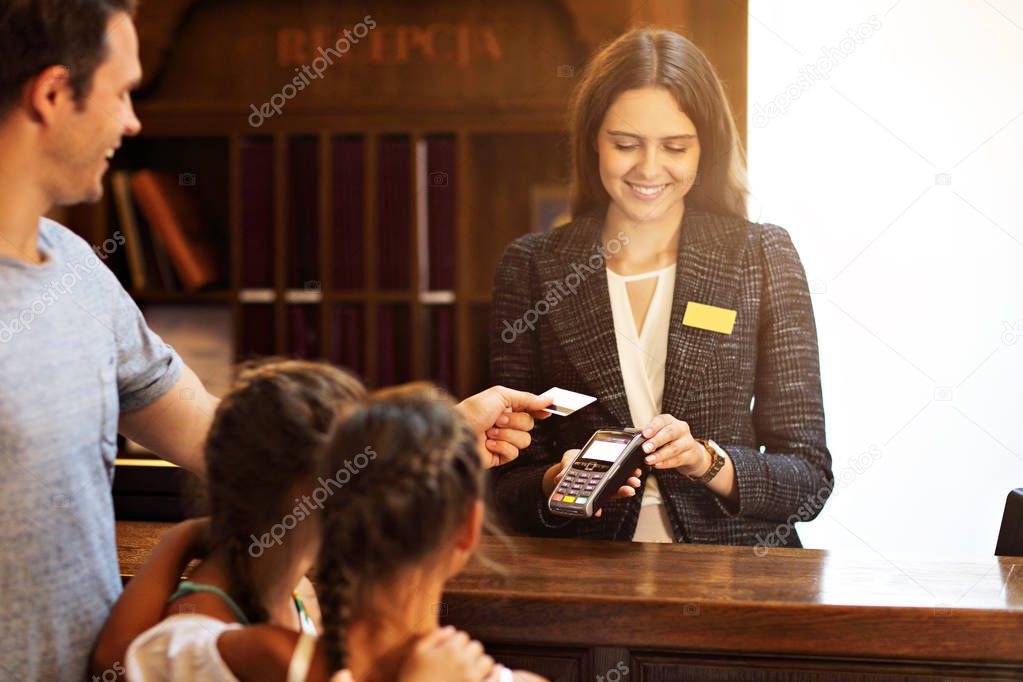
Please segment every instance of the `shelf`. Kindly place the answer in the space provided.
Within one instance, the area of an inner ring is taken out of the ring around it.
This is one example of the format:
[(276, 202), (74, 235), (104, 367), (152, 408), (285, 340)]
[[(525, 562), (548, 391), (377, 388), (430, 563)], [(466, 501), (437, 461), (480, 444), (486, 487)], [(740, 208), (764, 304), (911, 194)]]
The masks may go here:
[[(495, 132), (463, 127), (453, 130), (419, 128), (346, 130), (329, 127), (252, 135), (250, 129), (227, 135), (141, 136), (120, 160), (126, 168), (158, 168), (166, 172), (193, 173), (210, 226), (230, 260), (223, 268), (231, 287), (193, 293), (152, 288), (130, 290), (141, 306), (223, 304), (229, 308), (234, 363), (271, 355), (325, 360), (353, 369), (373, 388), (411, 380), (434, 380), (460, 396), (486, 385), (488, 375), (487, 346), (491, 289), (497, 261), (507, 243), (531, 229), (531, 193), (537, 185), (549, 186), (568, 175), (563, 134), (551, 132)], [(118, 228), (116, 211), (107, 211), (110, 230)]]
[(236, 294), (231, 291), (187, 292), (150, 290), (136, 291), (128, 290), (131, 296), (138, 304), (157, 303), (190, 304), (219, 303), (232, 303), (236, 298)]

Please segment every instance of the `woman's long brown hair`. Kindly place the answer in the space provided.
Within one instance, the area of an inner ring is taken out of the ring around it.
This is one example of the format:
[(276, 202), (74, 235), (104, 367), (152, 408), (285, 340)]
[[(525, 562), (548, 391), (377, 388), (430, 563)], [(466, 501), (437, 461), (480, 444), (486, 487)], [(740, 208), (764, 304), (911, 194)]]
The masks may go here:
[(696, 182), (685, 198), (686, 206), (732, 217), (746, 218), (745, 158), (723, 86), (706, 56), (688, 39), (672, 31), (654, 28), (636, 28), (620, 36), (597, 53), (587, 66), (574, 93), (570, 109), (570, 125), (573, 160), (572, 213), (574, 218), (596, 208), (606, 208), (610, 200), (600, 178), (597, 138), (607, 111), (620, 94), (629, 90), (648, 87), (660, 87), (672, 94), (679, 107), (693, 122), (697, 131), (701, 152)]

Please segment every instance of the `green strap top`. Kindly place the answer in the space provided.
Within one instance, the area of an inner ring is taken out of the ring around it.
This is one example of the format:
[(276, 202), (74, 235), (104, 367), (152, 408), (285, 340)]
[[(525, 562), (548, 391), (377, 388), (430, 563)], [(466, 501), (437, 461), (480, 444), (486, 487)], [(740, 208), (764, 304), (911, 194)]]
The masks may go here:
[[(178, 589), (168, 598), (168, 603), (193, 593), (200, 592), (206, 592), (215, 594), (221, 598), (233, 612), (239, 622), (245, 625), (251, 625), (251, 621), (233, 599), (223, 590), (214, 586), (196, 583), (186, 580), (180, 583)], [(316, 628), (303, 603), (297, 592), (293, 592), (293, 598), (297, 610), (302, 631), (316, 636)]]
[(295, 603), (299, 618), (300, 626), (302, 631), (315, 636), (318, 634), (314, 623), (308, 613), (303, 602), (297, 592), (293, 592), (293, 599)]
[(246, 625), (252, 624), (249, 619), (233, 599), (225, 592), (221, 589), (214, 586), (196, 583), (186, 580), (180, 583), (178, 589), (168, 598), (168, 603), (193, 593), (202, 592), (206, 592), (215, 594), (221, 598), (233, 612), (238, 621)]

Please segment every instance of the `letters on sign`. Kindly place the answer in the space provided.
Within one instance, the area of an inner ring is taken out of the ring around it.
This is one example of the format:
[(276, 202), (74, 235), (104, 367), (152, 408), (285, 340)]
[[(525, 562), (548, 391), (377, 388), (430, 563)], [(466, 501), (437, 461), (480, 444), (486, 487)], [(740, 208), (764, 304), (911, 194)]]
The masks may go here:
[[(503, 58), (501, 45), (494, 27), (490, 25), (462, 22), (458, 23), (435, 23), (423, 26), (415, 25), (387, 25), (380, 23), (366, 38), (366, 49), (353, 50), (348, 59), (356, 62), (381, 65), (401, 65), (411, 63), (451, 64), (465, 69), (480, 61), (498, 62)], [(309, 28), (281, 28), (277, 34), (277, 62), (283, 67), (307, 64), (318, 55), (318, 48), (332, 46), (343, 36), (343, 31), (322, 26)]]

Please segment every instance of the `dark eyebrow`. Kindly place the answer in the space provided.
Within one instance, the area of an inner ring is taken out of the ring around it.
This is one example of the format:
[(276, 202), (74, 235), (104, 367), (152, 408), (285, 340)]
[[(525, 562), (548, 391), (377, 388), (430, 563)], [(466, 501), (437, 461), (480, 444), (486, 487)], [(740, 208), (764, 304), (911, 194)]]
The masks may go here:
[[(633, 138), (641, 140), (645, 138), (630, 132), (610, 130), (607, 134), (614, 136), (621, 136)], [(697, 134), (681, 134), (679, 135), (674, 135), (663, 138), (665, 140), (678, 140), (697, 139)]]

